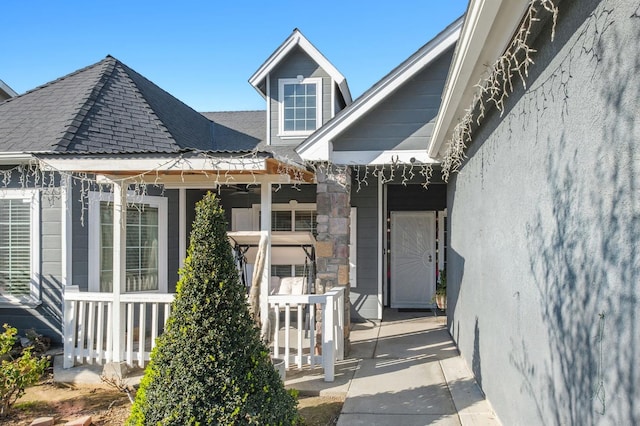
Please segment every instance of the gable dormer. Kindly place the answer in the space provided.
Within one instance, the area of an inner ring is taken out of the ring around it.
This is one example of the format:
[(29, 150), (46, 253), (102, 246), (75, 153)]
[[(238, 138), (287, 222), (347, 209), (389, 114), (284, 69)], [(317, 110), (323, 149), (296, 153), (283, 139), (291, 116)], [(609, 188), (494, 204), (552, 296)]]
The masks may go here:
[(274, 51), (248, 81), (266, 99), (267, 129), (267, 145), (297, 145), (316, 130), (330, 120), (334, 115), (352, 102), (351, 95), (345, 78), (304, 36), (298, 29), (294, 29), (291, 35)]

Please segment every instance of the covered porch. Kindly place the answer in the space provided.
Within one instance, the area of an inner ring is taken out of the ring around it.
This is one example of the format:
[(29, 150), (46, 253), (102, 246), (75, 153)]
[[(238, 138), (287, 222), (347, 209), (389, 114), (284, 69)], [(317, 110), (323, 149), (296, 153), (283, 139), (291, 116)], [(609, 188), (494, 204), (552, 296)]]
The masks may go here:
[[(41, 159), (44, 166), (61, 173), (67, 207), (66, 230), (69, 242), (74, 241), (74, 231), (80, 226), (72, 205), (76, 194), (83, 198), (82, 219), (89, 221), (86, 283), (72, 276), (77, 269), (78, 249), (66, 247), (68, 279), (64, 291), (64, 369), (80, 364), (125, 363), (131, 366), (144, 367), (170, 313), (177, 277), (177, 269), (183, 266), (195, 201), (206, 190), (217, 191), (234, 229), (242, 221), (233, 217), (233, 207), (227, 208), (224, 199), (231, 200), (236, 194), (249, 192), (258, 197), (256, 233), (270, 242), (272, 237), (273, 192), (283, 186), (309, 185), (315, 182), (314, 173), (301, 166), (273, 158), (271, 154), (254, 152), (249, 155), (183, 153), (179, 155), (111, 156), (52, 156)], [(335, 359), (342, 343), (344, 316), (338, 317), (335, 311), (344, 313), (344, 292), (340, 290), (320, 295), (307, 294), (299, 296), (269, 295), (269, 285), (261, 285), (260, 301), (261, 318), (268, 318), (270, 308), (287, 311), (294, 307), (312, 306), (319, 304), (333, 308), (323, 310), (322, 353), (335, 353), (330, 356), (314, 355), (312, 336), (305, 364), (325, 364), (329, 358)], [(272, 274), (272, 244), (267, 244), (261, 282), (269, 284)], [(306, 322), (305, 334), (314, 336), (315, 322)], [(72, 183), (75, 176), (85, 176), (80, 189)], [(301, 363), (293, 356), (285, 360), (293, 365)], [(150, 244), (143, 237), (153, 231)], [(299, 344), (294, 352), (301, 355), (304, 351)], [(112, 239), (112, 245), (104, 244), (105, 239)], [(155, 260), (145, 262), (151, 253)], [(132, 259), (139, 263), (132, 268)], [(284, 353), (291, 353), (287, 345)]]

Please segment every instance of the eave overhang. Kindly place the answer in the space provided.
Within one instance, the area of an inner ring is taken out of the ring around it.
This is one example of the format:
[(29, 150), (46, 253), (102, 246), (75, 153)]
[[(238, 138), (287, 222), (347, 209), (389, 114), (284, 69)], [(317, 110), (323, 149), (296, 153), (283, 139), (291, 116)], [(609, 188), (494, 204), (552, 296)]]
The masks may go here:
[(119, 179), (130, 179), (134, 181), (158, 184), (172, 184), (205, 182), (209, 184), (247, 184), (268, 182), (275, 183), (315, 183), (315, 174), (304, 168), (271, 157), (257, 156), (236, 157), (225, 155), (220, 156), (208, 155), (121, 155), (114, 156), (106, 155), (40, 155), (36, 157), (43, 169), (69, 173), (83, 173), (106, 176)]
[(269, 73), (278, 66), (297, 45), (307, 54), (322, 68), (328, 73), (337, 86), (345, 101), (346, 105), (350, 105), (352, 101), (351, 95), (345, 78), (312, 43), (296, 28), (292, 33), (269, 57), (249, 79), (249, 83), (266, 99), (266, 91), (264, 83)]
[(452, 64), (450, 68), (434, 130), (427, 152), (430, 157), (441, 158), (444, 152), (444, 142), (451, 137), (454, 127), (472, 105), (474, 94), (479, 89), (475, 86), (486, 77), (490, 66), (502, 55), (508, 46), (530, 2), (529, 0), (471, 0), (468, 8)]

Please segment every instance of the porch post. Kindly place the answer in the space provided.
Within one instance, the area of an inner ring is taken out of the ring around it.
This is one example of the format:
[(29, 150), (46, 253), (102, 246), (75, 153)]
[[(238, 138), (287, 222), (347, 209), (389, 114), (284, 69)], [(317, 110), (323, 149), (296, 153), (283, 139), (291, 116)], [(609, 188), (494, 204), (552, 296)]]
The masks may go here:
[[(351, 167), (339, 167), (327, 164), (317, 168), (317, 235), (316, 239), (317, 269), (316, 293), (321, 294), (326, 292), (335, 287), (344, 287), (344, 318), (345, 322), (344, 335), (345, 350), (348, 354), (349, 346), (350, 310), (349, 290), (350, 280), (349, 271), (350, 267), (349, 262), (350, 217), (351, 209)], [(320, 341), (322, 326), (318, 322), (316, 331), (317, 335), (316, 341)], [(322, 313), (316, 312), (316, 318), (326, 318)], [(324, 309), (329, 309), (328, 305)]]
[(378, 223), (378, 227), (377, 231), (378, 235), (378, 301), (377, 305), (378, 313), (378, 319), (382, 320), (384, 305), (385, 278), (387, 269), (385, 253), (386, 238), (386, 217), (384, 197), (384, 186), (381, 174), (379, 174), (377, 179)]
[(182, 268), (184, 267), (184, 262), (186, 255), (187, 247), (186, 224), (186, 188), (179, 188), (179, 267)]
[(262, 277), (262, 284), (260, 290), (260, 316), (263, 323), (267, 320), (269, 311), (268, 301), (271, 271), (271, 219), (272, 197), (272, 186), (271, 182), (261, 183), (261, 216), (260, 225), (261, 237), (266, 235), (267, 243), (264, 260), (265, 264)]
[(122, 361), (122, 351), (124, 347), (124, 342), (125, 336), (123, 328), (124, 324), (124, 312), (121, 308), (120, 296), (126, 279), (126, 213), (127, 209), (126, 198), (127, 185), (123, 182), (113, 181), (113, 197), (114, 201), (113, 212), (113, 282), (112, 289), (113, 293), (112, 320), (113, 352), (113, 362), (118, 363)]

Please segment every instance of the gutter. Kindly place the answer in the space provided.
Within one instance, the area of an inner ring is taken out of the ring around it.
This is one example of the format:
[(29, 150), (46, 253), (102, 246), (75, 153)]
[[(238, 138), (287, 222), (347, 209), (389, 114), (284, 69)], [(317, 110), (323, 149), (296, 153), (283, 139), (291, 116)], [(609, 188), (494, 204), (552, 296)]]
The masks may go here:
[(34, 159), (34, 155), (22, 152), (7, 152), (5, 153), (0, 153), (0, 165), (12, 165), (27, 164)]

